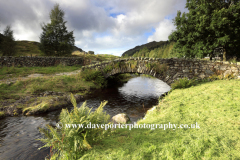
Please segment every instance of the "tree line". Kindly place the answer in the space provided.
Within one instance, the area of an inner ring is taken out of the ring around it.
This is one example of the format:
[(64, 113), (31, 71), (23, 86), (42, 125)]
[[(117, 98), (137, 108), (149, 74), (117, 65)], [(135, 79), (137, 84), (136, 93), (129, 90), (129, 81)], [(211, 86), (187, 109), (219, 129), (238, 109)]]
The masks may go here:
[(169, 40), (175, 42), (174, 49), (179, 53), (178, 56), (181, 57), (185, 56), (186, 57), (193, 58), (197, 57), (202, 58), (210, 54), (210, 59), (213, 57), (216, 49), (223, 49), (223, 60), (234, 56), (239, 58), (240, 56), (239, 52), (240, 48), (240, 0), (187, 0), (186, 7), (190, 12), (181, 14), (179, 10), (177, 15), (173, 21), (174, 25), (176, 26), (177, 30), (172, 32), (169, 36)]
[[(189, 11), (189, 13), (181, 13), (181, 11), (177, 11), (177, 15), (173, 21), (174, 25), (176, 26), (176, 30), (171, 33), (168, 38), (170, 42), (175, 42), (173, 49), (178, 57), (199, 58), (203, 58), (210, 54), (210, 60), (216, 53), (214, 52), (220, 49), (223, 51), (223, 61), (230, 57), (240, 57), (239, 51), (240, 47), (240, 0), (187, 0), (186, 7)], [(42, 23), (41, 27), (43, 31), (40, 37), (40, 50), (43, 51), (46, 56), (63, 56), (70, 55), (74, 45), (75, 41), (73, 34), (74, 31), (68, 32), (66, 25), (67, 21), (64, 21), (64, 11), (56, 4), (49, 15), (51, 22), (47, 24)], [(14, 40), (13, 33), (10, 26), (7, 26), (2, 36), (0, 36), (0, 48), (2, 55), (6, 56), (14, 55), (16, 44)]]

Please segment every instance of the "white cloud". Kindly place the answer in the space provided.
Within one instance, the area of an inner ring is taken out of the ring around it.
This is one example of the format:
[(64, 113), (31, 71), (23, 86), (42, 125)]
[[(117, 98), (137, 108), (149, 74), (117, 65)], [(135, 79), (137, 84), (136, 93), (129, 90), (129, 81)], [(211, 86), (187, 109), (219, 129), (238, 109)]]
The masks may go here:
[(116, 19), (117, 19), (117, 21), (119, 24), (124, 22), (122, 21), (127, 17), (125, 15), (121, 14), (119, 15), (118, 15)]
[(173, 25), (172, 20), (164, 19), (164, 21), (160, 22), (158, 26), (157, 26), (155, 30), (157, 31), (151, 36), (149, 36), (147, 41), (149, 42), (156, 41), (164, 41), (168, 40), (168, 36), (171, 34), (172, 30), (175, 30), (175, 26)]

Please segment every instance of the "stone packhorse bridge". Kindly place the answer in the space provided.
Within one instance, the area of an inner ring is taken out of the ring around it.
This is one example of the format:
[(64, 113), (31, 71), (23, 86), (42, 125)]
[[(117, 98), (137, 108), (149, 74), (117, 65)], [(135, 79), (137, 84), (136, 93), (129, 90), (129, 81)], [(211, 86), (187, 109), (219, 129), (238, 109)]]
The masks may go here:
[(127, 73), (134, 73), (147, 74), (155, 77), (165, 82), (169, 85), (177, 79), (186, 77), (189, 79), (194, 79), (192, 78), (201, 79), (206, 78), (214, 74), (226, 76), (232, 74), (235, 76), (239, 76), (240, 67), (240, 63), (234, 64), (229, 64), (229, 62), (213, 62), (204, 60), (188, 59), (183, 59), (173, 58), (169, 59), (151, 58), (141, 58), (133, 58), (117, 59), (113, 61), (106, 61), (99, 63), (82, 67), (82, 71), (88, 69), (93, 69), (101, 71), (105, 78), (116, 74)]

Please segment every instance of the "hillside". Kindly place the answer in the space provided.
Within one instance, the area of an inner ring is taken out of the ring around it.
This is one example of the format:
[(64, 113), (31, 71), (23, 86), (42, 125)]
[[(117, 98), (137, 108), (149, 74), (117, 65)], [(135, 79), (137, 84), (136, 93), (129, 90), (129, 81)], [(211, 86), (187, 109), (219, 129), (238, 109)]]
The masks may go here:
[(16, 41), (16, 56), (38, 56), (36, 55), (40, 56), (44, 54), (40, 51), (39, 46), (39, 42), (31, 41), (21, 40), (23, 41)]
[[(43, 52), (41, 50), (40, 52), (39, 45), (41, 43), (33, 41), (22, 40), (20, 41), (16, 41), (16, 56), (43, 56)], [(75, 46), (74, 45), (73, 52), (76, 51), (85, 52), (82, 49)], [(2, 33), (1, 35), (0, 33), (0, 40), (3, 36)]]
[[(40, 43), (39, 42), (31, 41), (22, 40), (20, 41), (16, 41), (17, 43), (16, 47), (17, 51), (17, 55), (27, 56), (31, 56), (31, 53), (33, 57), (34, 56), (39, 55), (40, 56), (44, 54), (40, 51), (39, 46)], [(75, 46), (74, 45), (73, 52), (76, 51), (84, 52), (83, 51), (82, 49)]]
[(137, 52), (144, 48), (145, 47), (147, 47), (148, 50), (152, 50), (159, 47), (163, 46), (169, 43), (169, 41), (162, 41), (158, 42), (155, 41), (151, 42), (150, 42), (146, 44), (140, 45), (142, 46), (137, 46), (133, 48), (128, 50), (122, 54), (122, 57), (128, 56), (126, 57), (132, 56)]

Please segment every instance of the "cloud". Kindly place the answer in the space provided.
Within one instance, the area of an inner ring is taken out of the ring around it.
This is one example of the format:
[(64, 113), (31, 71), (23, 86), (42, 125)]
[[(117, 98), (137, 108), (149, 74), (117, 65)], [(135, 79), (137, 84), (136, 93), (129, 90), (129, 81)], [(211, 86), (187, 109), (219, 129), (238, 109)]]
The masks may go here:
[(175, 30), (175, 26), (173, 25), (172, 20), (164, 19), (163, 21), (159, 23), (160, 24), (156, 27), (155, 31), (156, 30), (154, 34), (148, 37), (147, 41), (149, 42), (156, 41), (164, 41), (168, 40), (168, 36), (170, 35), (173, 30)]
[(39, 41), (39, 35), (40, 37), (41, 29), (40, 24), (43, 22), (48, 22), (48, 17), (49, 11), (54, 4), (53, 4), (47, 0), (34, 0), (36, 1), (20, 0), (17, 1), (13, 0), (9, 0), (7, 1), (0, 1), (0, 32), (2, 32), (7, 25), (11, 25), (12, 28), (14, 32), (14, 35), (15, 39), (24, 40), (30, 40)]
[(172, 0), (165, 1), (161, 0), (79, 0), (36, 0), (32, 1), (28, 0), (9, 0), (7, 1), (0, 1), (0, 33), (7, 25), (11, 25), (14, 32), (15, 39), (35, 41), (39, 41), (39, 37), (42, 31), (40, 23), (50, 23), (49, 14), (54, 5), (58, 3), (65, 13), (66, 24), (68, 31), (74, 31), (75, 42), (76, 46), (86, 51), (91, 50), (95, 51), (95, 53), (109, 53), (118, 54), (136, 46), (146, 43), (153, 40), (166, 40), (172, 29), (174, 29), (171, 20), (177, 15), (177, 10), (181, 10), (183, 12), (188, 12), (184, 8), (186, 1)]

